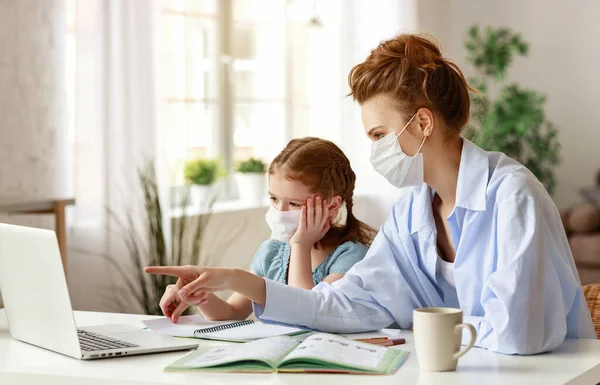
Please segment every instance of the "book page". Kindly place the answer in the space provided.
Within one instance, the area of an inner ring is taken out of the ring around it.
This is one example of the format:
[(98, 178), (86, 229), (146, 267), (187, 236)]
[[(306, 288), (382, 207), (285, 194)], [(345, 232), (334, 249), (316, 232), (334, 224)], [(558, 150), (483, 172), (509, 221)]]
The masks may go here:
[(158, 319), (153, 319), (142, 321), (149, 329), (158, 334), (180, 337), (194, 337), (194, 331), (200, 329), (212, 327), (230, 323), (238, 321), (208, 321), (201, 315), (192, 315), (188, 316), (181, 316), (177, 324), (174, 324), (170, 319), (166, 317)]
[(203, 338), (240, 341), (247, 340), (254, 340), (297, 333), (304, 331), (298, 328), (271, 324), (264, 324), (256, 321), (255, 323), (234, 328), (219, 331), (210, 333), (205, 333), (197, 335), (196, 337)]
[(299, 347), (289, 354), (283, 361), (283, 363), (295, 358), (310, 358), (346, 366), (351, 367), (371, 369), (375, 370), (386, 352), (387, 348), (365, 343), (346, 339), (342, 337), (328, 334), (314, 334), (302, 342)]
[(231, 345), (215, 348), (200, 354), (184, 364), (185, 367), (194, 368), (207, 367), (240, 361), (255, 360), (265, 361), (271, 364), (276, 364), (290, 351), (300, 344), (293, 339), (288, 337), (275, 337), (273, 338), (265, 339), (237, 345)]

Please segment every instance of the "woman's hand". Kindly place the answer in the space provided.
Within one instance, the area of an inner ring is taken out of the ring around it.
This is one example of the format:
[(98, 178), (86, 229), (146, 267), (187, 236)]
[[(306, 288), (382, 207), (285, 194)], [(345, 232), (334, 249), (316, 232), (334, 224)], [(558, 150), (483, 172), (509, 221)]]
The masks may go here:
[(165, 292), (166, 300), (165, 298), (166, 309), (169, 309), (168, 305), (175, 300), (173, 293), (176, 289), (177, 296), (184, 304), (195, 303), (203, 304), (206, 299), (206, 293), (216, 292), (230, 289), (239, 293), (259, 305), (264, 306), (266, 301), (266, 292), (264, 279), (250, 272), (237, 269), (223, 268), (216, 268), (192, 266), (153, 266), (144, 268), (145, 273), (171, 275), (179, 278), (174, 289), (169, 290), (169, 297)]
[(313, 198), (308, 198), (306, 206), (302, 207), (298, 228), (290, 240), (290, 244), (298, 244), (306, 247), (310, 247), (321, 240), (329, 230), (331, 226), (329, 215), (329, 208), (326, 201), (317, 196), (314, 200), (313, 204)]
[[(194, 266), (153, 266), (144, 268), (146, 273), (171, 275), (179, 278), (176, 285), (170, 285), (165, 292), (160, 304), (164, 314), (176, 322), (182, 312), (190, 305), (199, 305), (205, 302), (206, 292), (216, 292), (229, 289), (229, 281), (233, 273), (233, 269), (221, 268), (213, 268)], [(177, 299), (181, 300), (179, 304), (174, 303)], [(176, 306), (172, 312), (169, 310)]]

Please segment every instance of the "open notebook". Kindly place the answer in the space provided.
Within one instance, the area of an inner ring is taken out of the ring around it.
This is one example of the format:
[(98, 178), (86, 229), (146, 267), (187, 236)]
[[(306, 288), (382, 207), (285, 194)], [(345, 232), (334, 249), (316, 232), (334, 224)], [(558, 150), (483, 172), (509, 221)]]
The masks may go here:
[(181, 317), (176, 325), (168, 317), (143, 321), (146, 326), (157, 334), (171, 335), (177, 337), (182, 337), (206, 339), (236, 342), (244, 342), (251, 341), (263, 338), (286, 335), (295, 335), (308, 332), (303, 329), (278, 325), (265, 324), (251, 320), (241, 321), (207, 321), (200, 315), (187, 316)]
[(394, 373), (406, 358), (408, 353), (396, 349), (377, 346), (344, 338), (340, 336), (322, 333), (310, 335), (302, 342), (287, 336), (274, 337), (251, 342), (241, 345), (231, 345), (215, 348), (205, 348), (199, 349), (183, 357), (165, 368), (166, 371), (205, 371), (228, 372), (307, 372), (330, 373), (379, 374), (389, 374)]

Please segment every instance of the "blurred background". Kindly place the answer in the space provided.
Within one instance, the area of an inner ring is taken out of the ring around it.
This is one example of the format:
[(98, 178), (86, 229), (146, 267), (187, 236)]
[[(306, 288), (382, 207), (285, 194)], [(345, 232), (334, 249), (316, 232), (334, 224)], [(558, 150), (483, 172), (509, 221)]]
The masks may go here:
[(438, 38), (445, 56), (456, 62), (483, 94), (474, 98), (473, 117), (466, 135), (486, 149), (504, 151), (529, 167), (548, 188), (561, 212), (583, 282), (600, 281), (600, 214), (598, 130), (600, 94), (600, 57), (596, 40), (600, 33), (600, 4), (593, 0), (570, 1), (414, 0), (0, 0), (0, 222), (48, 228), (57, 232), (74, 308), (84, 310), (157, 313), (156, 305), (166, 283), (138, 274), (140, 267), (151, 263), (201, 264), (247, 268), (259, 244), (270, 236), (264, 220), (267, 204), (265, 167), (290, 139), (312, 135), (332, 140), (346, 152), (357, 175), (355, 214), (374, 227), (379, 227), (400, 194), (372, 170), (369, 162), (370, 144), (363, 132), (359, 107), (346, 97), (348, 70), (363, 60), (378, 43), (401, 32), (429, 33)]

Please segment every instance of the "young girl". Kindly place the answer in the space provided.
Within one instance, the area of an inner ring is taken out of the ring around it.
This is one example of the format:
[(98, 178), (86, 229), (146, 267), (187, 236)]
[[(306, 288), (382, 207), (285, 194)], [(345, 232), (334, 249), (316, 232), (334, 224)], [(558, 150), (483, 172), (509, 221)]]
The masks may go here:
[[(329, 141), (316, 138), (293, 139), (272, 162), (269, 169), (269, 192), (271, 205), (265, 218), (272, 232), (271, 238), (260, 246), (252, 262), (250, 273), (228, 269), (233, 279), (250, 281), (253, 274), (296, 287), (310, 289), (322, 281), (330, 283), (340, 279), (354, 264), (364, 258), (375, 231), (354, 217), (352, 210), (355, 175), (346, 156), (336, 145)], [(236, 292), (226, 301), (212, 294), (193, 296), (177, 292), (191, 281), (180, 278), (176, 285), (170, 285), (166, 290), (160, 304), (163, 314), (176, 322), (183, 311), (190, 305), (195, 305), (206, 318), (212, 320), (245, 319), (252, 311), (251, 301)], [(147, 268), (146, 272), (154, 272), (152, 268)]]

